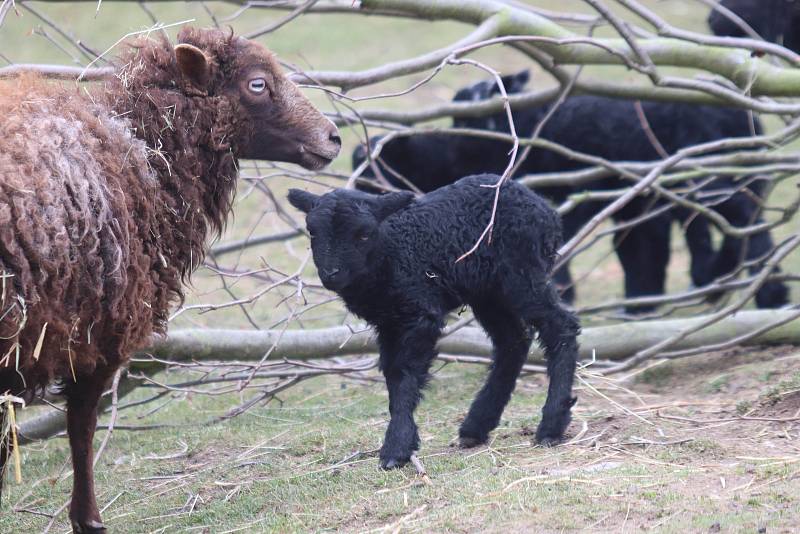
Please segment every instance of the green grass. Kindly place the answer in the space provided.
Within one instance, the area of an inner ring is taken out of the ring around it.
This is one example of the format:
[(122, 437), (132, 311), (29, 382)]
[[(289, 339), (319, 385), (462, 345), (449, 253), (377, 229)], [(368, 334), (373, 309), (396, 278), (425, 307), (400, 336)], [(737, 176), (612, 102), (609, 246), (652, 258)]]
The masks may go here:
[[(426, 485), (410, 469), (388, 472), (379, 471), (374, 451), (380, 444), (387, 418), (387, 399), (383, 386), (332, 377), (314, 379), (292, 389), (280, 399), (224, 423), (210, 423), (240, 401), (235, 394), (216, 398), (198, 395), (177, 398), (155, 414), (139, 420), (151, 405), (122, 410), (118, 425), (169, 424), (170, 428), (137, 432), (117, 430), (96, 473), (100, 506), (112, 503), (103, 515), (112, 532), (193, 531), (219, 532), (239, 527), (256, 532), (363, 531), (401, 525), (404, 531), (544, 530), (555, 531), (582, 529), (612, 530), (654, 528), (661, 532), (697, 531), (719, 521), (730, 532), (749, 532), (763, 525), (772, 529), (789, 528), (799, 519), (797, 497), (791, 477), (796, 473), (797, 463), (736, 459), (741, 456), (785, 457), (787, 449), (753, 451), (750, 445), (736, 441), (736, 427), (723, 434), (698, 433), (647, 415), (668, 437), (660, 437), (655, 427), (632, 419), (588, 391), (581, 391), (573, 434), (586, 422), (591, 441), (551, 449), (533, 448), (526, 430), (536, 424), (544, 393), (543, 379), (524, 379), (489, 447), (465, 452), (449, 446), (483, 374), (479, 368), (449, 366), (438, 372), (417, 414), (422, 443), (421, 457), (433, 483)], [(25, 485), (11, 485), (5, 502), (31, 511), (50, 512), (67, 499), (71, 481), (65, 476), (66, 440), (55, 439), (23, 449)], [(25, 512), (0, 515), (0, 532), (21, 532), (41, 529), (47, 519)], [(641, 447), (629, 443), (643, 438), (656, 442), (688, 436), (696, 439), (683, 444)], [(731, 490), (752, 480), (756, 490)], [(148, 390), (134, 392), (134, 401), (147, 397)], [(163, 379), (173, 382), (183, 378), (174, 372)], [(607, 391), (620, 403), (636, 404)], [(606, 426), (616, 420), (620, 428)], [(686, 399), (677, 393), (671, 399)]]
[[(661, 532), (707, 531), (718, 522), (723, 532), (791, 530), (798, 523), (797, 462), (742, 460), (738, 457), (796, 457), (796, 441), (781, 438), (782, 427), (728, 425), (706, 431), (644, 412), (647, 423), (630, 416), (588, 391), (581, 391), (572, 435), (586, 422), (589, 441), (553, 449), (532, 448), (529, 441), (544, 397), (544, 381), (531, 377), (523, 379), (490, 448), (463, 452), (449, 446), (484, 373), (477, 367), (450, 365), (439, 371), (417, 413), (423, 445), (421, 454), (433, 485), (422, 484), (410, 468), (388, 473), (378, 470), (373, 451), (380, 445), (387, 419), (387, 397), (382, 384), (332, 377), (304, 381), (268, 404), (224, 423), (214, 422), (253, 393), (212, 396), (177, 393), (152, 414), (162, 401), (121, 411), (120, 425), (170, 425), (161, 429), (115, 432), (97, 470), (98, 497), (111, 532), (221, 532), (229, 530), (277, 532), (398, 530), (427, 532), (620, 531), (646, 528)], [(420, 54), (452, 42), (470, 31), (467, 25), (346, 16), (308, 16), (261, 40), (284, 60), (305, 67), (329, 70), (361, 69)], [(796, 367), (787, 375), (786, 362), (770, 364), (770, 354), (753, 351), (731, 363), (722, 356), (709, 365), (705, 356), (655, 367), (641, 374), (633, 387), (640, 398), (612, 389), (602, 391), (625, 406), (676, 403), (698, 398), (724, 406), (675, 408), (675, 415), (700, 419), (721, 417), (781, 403), (800, 382)], [(59, 438), (22, 448), (24, 484), (10, 483), (0, 518), (0, 532), (40, 531), (49, 520), (35, 513), (51, 513), (67, 500), (71, 484), (66, 440)], [(33, 4), (98, 51), (106, 50), (123, 35), (150, 26), (149, 17), (133, 3), (104, 3), (95, 19), (95, 2)], [(579, 305), (622, 297), (621, 270), (607, 238), (573, 262), (575, 278), (587, 274), (579, 287)], [(71, 59), (34, 31), (41, 22), (24, 10), (22, 19), (11, 14), (0, 29), (0, 54), (15, 62), (70, 63)], [(288, 229), (265, 197), (243, 185), (223, 240)], [(358, 106), (409, 109), (449, 101), (454, 89), (486, 76), (470, 67), (448, 67), (431, 82), (408, 96), (365, 103)], [(225, 257), (222, 264), (248, 270), (268, 265), (285, 274), (297, 271), (307, 252), (305, 239), (253, 249), (240, 258)], [(253, 279), (229, 280), (231, 295), (209, 269), (199, 270), (186, 304), (222, 303), (255, 293), (264, 283)], [(291, 310), (305, 309), (291, 286), (276, 289), (245, 309), (261, 329), (279, 324)], [(681, 27), (703, 31), (705, 10), (694, 0), (666, 2), (651, 0), (644, 3)], [(211, 313), (185, 312), (172, 325), (253, 328), (240, 308), (227, 308)], [(476, 56), (505, 73), (530, 66), (535, 86), (552, 85), (552, 81), (517, 53), (495, 47)], [(197, 25), (209, 25), (209, 17), (199, 2), (151, 4), (159, 20), (169, 23), (195, 17)], [(680, 230), (675, 227), (668, 290), (677, 292), (688, 286), (687, 256)], [(290, 323), (291, 328), (323, 326), (348, 320), (336, 302), (307, 311)], [(280, 16), (254, 10), (231, 24), (238, 33), (261, 27)], [(333, 170), (349, 172), (349, 154), (361, 132), (344, 129), (345, 147)], [(796, 177), (782, 183), (769, 202), (786, 206), (796, 197)], [(547, 9), (592, 12), (581, 0), (530, 2)], [(411, 76), (355, 92), (360, 95), (406, 88), (420, 78)], [(263, 180), (279, 200), (289, 187), (308, 184), (284, 176)], [(590, 68), (589, 75), (634, 82), (638, 76), (618, 68)], [(206, 3), (221, 19), (234, 11), (230, 4)], [(783, 264), (786, 272), (800, 272), (800, 255), (796, 252)], [(777, 241), (796, 231), (796, 220), (776, 230)], [(673, 445), (630, 445), (642, 438), (656, 442), (693, 439)], [(314, 288), (305, 290), (311, 304), (327, 298), (326, 293)], [(171, 384), (187, 376), (172, 371), (157, 378)], [(154, 390), (142, 388), (123, 401), (146, 399)], [(331, 109), (320, 93), (308, 91), (317, 104)], [(308, 281), (313, 281), (313, 264), (303, 270)], [(23, 417), (33, 417), (43, 409), (33, 407)], [(62, 514), (55, 532), (67, 528)], [(797, 427), (787, 426), (790, 437), (797, 435)], [(27, 510), (12, 514), (11, 506)]]

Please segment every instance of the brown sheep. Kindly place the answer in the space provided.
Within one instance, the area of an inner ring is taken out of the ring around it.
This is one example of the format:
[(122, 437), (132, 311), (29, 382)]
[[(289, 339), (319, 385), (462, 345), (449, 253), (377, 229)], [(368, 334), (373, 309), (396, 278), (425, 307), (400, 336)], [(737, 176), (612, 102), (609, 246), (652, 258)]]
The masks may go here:
[[(315, 108), (282, 73), (273, 55), (261, 46), (221, 31), (183, 28), (174, 47), (164, 38), (134, 40), (117, 61), (116, 75), (110, 81), (88, 87), (50, 82), (29, 74), (0, 84), (0, 274), (3, 278), (0, 301), (0, 391), (29, 399), (52, 381), (60, 382), (66, 395), (68, 427), (74, 473), (70, 518), (74, 532), (104, 532), (93, 489), (92, 448), (99, 399), (113, 374), (127, 362), (132, 352), (147, 345), (153, 333), (164, 334), (170, 306), (183, 298), (182, 283), (202, 260), (209, 233), (219, 232), (231, 208), (240, 158), (294, 162), (310, 169), (320, 169), (337, 156), (341, 143), (336, 127)], [(0, 452), (0, 469), (4, 468), (10, 447)]]

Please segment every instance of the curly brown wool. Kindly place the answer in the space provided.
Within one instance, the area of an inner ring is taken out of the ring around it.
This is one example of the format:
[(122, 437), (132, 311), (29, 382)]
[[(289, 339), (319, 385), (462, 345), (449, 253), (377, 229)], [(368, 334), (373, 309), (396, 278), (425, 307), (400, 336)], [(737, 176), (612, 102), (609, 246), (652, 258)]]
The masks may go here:
[[(67, 397), (69, 433), (75, 471), (71, 517), (75, 532), (103, 531), (92, 488), (91, 447), (98, 399), (109, 379), (134, 351), (147, 345), (153, 333), (165, 333), (169, 307), (183, 298), (182, 283), (202, 260), (209, 233), (220, 231), (231, 207), (239, 158), (283, 160), (317, 169), (337, 155), (340, 143), (335, 127), (307, 101), (283, 75), (274, 57), (263, 47), (219, 30), (183, 29), (176, 48), (165, 39), (146, 39), (130, 42), (117, 61), (117, 74), (109, 83), (91, 86), (52, 82), (30, 75), (0, 82), (0, 378), (0, 391), (29, 398), (55, 379), (63, 383)], [(265, 80), (267, 93), (253, 91), (252, 79)], [(8, 447), (0, 451), (0, 469), (8, 454)]]

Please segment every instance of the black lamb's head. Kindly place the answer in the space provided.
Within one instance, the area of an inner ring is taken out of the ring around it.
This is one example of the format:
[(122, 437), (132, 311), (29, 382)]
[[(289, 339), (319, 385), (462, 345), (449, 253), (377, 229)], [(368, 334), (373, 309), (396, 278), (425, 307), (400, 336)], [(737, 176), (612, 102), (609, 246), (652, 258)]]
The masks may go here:
[[(463, 88), (457, 91), (453, 99), (454, 102), (474, 102), (487, 100), (502, 94), (496, 79), (491, 78)], [(504, 112), (484, 117), (477, 117), (455, 118), (452, 126), (459, 128), (467, 128), (486, 129), (496, 131), (503, 131), (503, 124), (507, 125), (507, 120)], [(524, 91), (530, 78), (530, 73), (527, 69), (519, 72), (501, 77), (503, 85), (507, 94), (516, 94)]]
[(340, 292), (368, 280), (375, 267), (375, 260), (381, 252), (379, 233), (381, 223), (389, 216), (410, 204), (415, 196), (409, 192), (395, 192), (383, 195), (375, 195), (353, 190), (339, 189), (323, 195), (317, 195), (303, 190), (291, 189), (287, 197), (292, 205), (306, 214), (306, 226), (311, 239), (312, 254), (322, 283), (329, 290)]

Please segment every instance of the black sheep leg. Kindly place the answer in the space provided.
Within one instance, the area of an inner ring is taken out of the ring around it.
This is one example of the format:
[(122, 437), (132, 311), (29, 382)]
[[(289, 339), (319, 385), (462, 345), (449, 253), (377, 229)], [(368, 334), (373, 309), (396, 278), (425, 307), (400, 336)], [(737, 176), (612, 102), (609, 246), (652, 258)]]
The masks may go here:
[[(568, 241), (586, 224), (593, 214), (593, 212), (588, 210), (585, 205), (582, 210), (579, 205), (577, 208), (567, 213), (562, 219), (563, 231), (563, 238), (564, 242)], [(553, 273), (552, 278), (560, 294), (563, 301), (573, 305), (576, 297), (576, 291), (569, 267), (569, 261)]]
[(67, 398), (67, 430), (71, 449), (73, 469), (73, 488), (69, 514), (73, 530), (76, 534), (94, 533), (106, 533), (95, 498), (93, 467), (93, 448), (92, 443), (97, 422), (97, 407), (107, 379), (107, 375), (99, 371), (94, 375), (87, 377), (79, 377), (77, 383), (70, 383), (65, 390)]
[(569, 304), (574, 304), (576, 293), (569, 266), (569, 262), (567, 262), (552, 275), (552, 279), (556, 286), (560, 294), (563, 301)]
[(560, 442), (571, 418), (570, 411), (577, 399), (571, 394), (578, 353), (577, 336), (581, 328), (576, 317), (561, 306), (553, 289), (549, 284), (540, 294), (539, 300), (529, 307), (528, 313), (532, 314), (532, 322), (539, 334), (539, 343), (545, 353), (549, 378), (548, 394), (542, 412), (542, 418), (536, 433), (536, 441), (547, 446)]
[(378, 327), (381, 366), (386, 382), (389, 395), (390, 420), (380, 452), (380, 464), (382, 468), (389, 469), (401, 467), (409, 461), (411, 456), (420, 446), (418, 431), (412, 415), (421, 397), (421, 390), (427, 382), (430, 365), (436, 354), (435, 346), (441, 333), (442, 322), (439, 318), (421, 317), (416, 324), (401, 333), (396, 333), (397, 326), (393, 325), (387, 328)]
[[(712, 272), (711, 267), (714, 261), (716, 253), (714, 249), (708, 220), (700, 216), (696, 216), (689, 223), (685, 230), (685, 238), (690, 255), (690, 274), (693, 285), (698, 288), (707, 285), (713, 281)], [(679, 220), (682, 222), (688, 219), (682, 216)]]
[[(742, 255), (746, 261), (757, 259), (767, 255), (773, 248), (774, 244), (768, 230), (748, 236), (746, 240), (726, 235), (712, 267), (711, 278), (712, 280), (730, 273), (742, 261)], [(715, 209), (727, 219), (730, 224), (737, 227), (744, 227), (764, 221), (757, 214), (758, 206), (747, 194), (738, 193)], [(756, 294), (755, 300), (758, 308), (779, 308), (788, 302), (789, 289), (783, 282), (770, 281), (765, 283)], [(761, 270), (762, 265), (758, 264), (750, 268), (750, 273), (755, 274)], [(743, 255), (742, 250), (746, 241), (746, 247)]]
[[(670, 245), (671, 219), (667, 217), (657, 217), (641, 223), (629, 229), (620, 231), (615, 238), (616, 250), (624, 271), (625, 283), (625, 298), (634, 298), (648, 296), (664, 295), (667, 268), (670, 255)], [(627, 313), (641, 313), (653, 310), (655, 306), (633, 306), (625, 308)]]
[(473, 305), (474, 314), (491, 339), (494, 347), (494, 362), (484, 385), (474, 400), (466, 417), (459, 430), (460, 443), (461, 447), (472, 447), (486, 442), (490, 432), (496, 428), (515, 387), (517, 379), (527, 357), (532, 340), (530, 330), (524, 326), (522, 319), (511, 314), (496, 304), (483, 303)]

